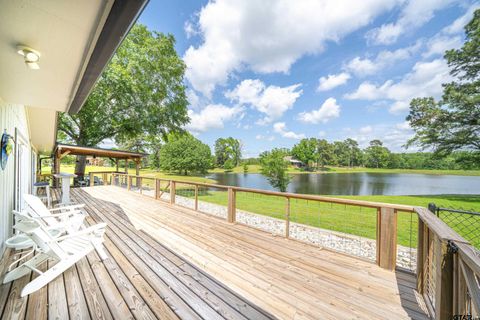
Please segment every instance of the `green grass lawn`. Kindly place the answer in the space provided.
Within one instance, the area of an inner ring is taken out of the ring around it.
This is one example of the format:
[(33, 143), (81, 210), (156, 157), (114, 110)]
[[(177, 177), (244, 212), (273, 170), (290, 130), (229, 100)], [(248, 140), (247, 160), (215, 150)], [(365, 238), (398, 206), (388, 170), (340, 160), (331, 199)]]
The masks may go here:
[[(290, 221), (335, 231), (351, 234), (373, 239), (376, 237), (376, 210), (350, 205), (343, 205), (303, 200), (291, 199)], [(341, 196), (343, 198), (419, 206), (425, 207), (432, 202), (441, 207), (466, 208), (480, 212), (480, 194), (471, 196)], [(241, 210), (285, 220), (285, 209), (286, 201), (283, 197), (241, 192), (237, 192), (236, 207)], [(398, 244), (405, 246), (416, 247), (418, 222), (416, 215), (412, 213), (398, 212)], [(226, 206), (228, 200), (226, 191), (211, 191), (199, 193), (199, 200)], [(475, 245), (480, 248), (480, 240), (473, 233), (463, 235)], [(469, 228), (480, 230), (480, 217), (470, 222), (476, 225)], [(185, 190), (178, 195), (193, 197), (193, 192)], [(462, 234), (463, 228), (452, 227)]]

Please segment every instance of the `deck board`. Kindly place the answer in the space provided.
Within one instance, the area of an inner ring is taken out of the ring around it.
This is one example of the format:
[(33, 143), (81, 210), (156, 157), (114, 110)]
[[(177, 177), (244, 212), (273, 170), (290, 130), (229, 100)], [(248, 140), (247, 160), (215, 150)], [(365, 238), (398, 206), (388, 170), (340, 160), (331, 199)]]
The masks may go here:
[[(425, 312), (419, 307), (418, 298), (415, 292), (415, 277), (401, 272), (394, 273), (380, 268), (374, 264), (309, 245), (278, 237), (241, 225), (233, 225), (214, 217), (185, 208), (174, 206), (116, 187), (102, 187), (86, 188), (80, 191), (85, 202), (91, 201), (97, 208), (98, 214), (108, 220), (112, 227), (123, 230), (128, 227), (139, 229), (135, 234), (134, 242), (140, 241), (143, 235), (192, 262), (200, 269), (211, 275), (217, 280), (279, 318), (317, 318), (321, 316), (325, 318), (351, 317), (364, 318), (426, 318)], [(106, 217), (105, 212), (115, 212)], [(153, 243), (144, 243), (151, 247)]]
[[(91, 197), (85, 192), (79, 189), (72, 192), (72, 201), (86, 203), (89, 216), (86, 220), (86, 226), (104, 221), (109, 224), (105, 236), (105, 246), (108, 259), (102, 262), (96, 252), (90, 254), (42, 289), (24, 298), (19, 297), (21, 289), (34, 275), (30, 274), (11, 283), (0, 286), (0, 314), (2, 319), (170, 319), (271, 319), (274, 317), (220, 283), (209, 275), (168, 249), (148, 235), (134, 228), (128, 220), (128, 216), (117, 206)], [(5, 256), (0, 262), (0, 272), (2, 280), (5, 269), (12, 261), (12, 253), (7, 250)], [(59, 195), (54, 191), (54, 197)]]
[[(72, 190), (72, 201), (86, 204), (87, 224), (106, 222), (105, 246), (108, 260), (101, 262), (96, 252), (91, 254), (43, 289), (23, 300), (18, 298), (20, 287), (30, 279), (26, 277), (0, 287), (0, 313), (4, 319), (13, 314), (19, 319), (50, 318), (55, 314), (63, 318), (92, 319), (267, 319), (336, 319), (340, 318), (375, 319), (427, 319), (425, 309), (415, 290), (415, 276), (407, 273), (387, 271), (369, 262), (296, 241), (282, 238), (239, 224), (230, 224), (218, 218), (166, 203), (113, 186), (97, 186)], [(0, 263), (0, 271), (10, 263), (8, 254)]]

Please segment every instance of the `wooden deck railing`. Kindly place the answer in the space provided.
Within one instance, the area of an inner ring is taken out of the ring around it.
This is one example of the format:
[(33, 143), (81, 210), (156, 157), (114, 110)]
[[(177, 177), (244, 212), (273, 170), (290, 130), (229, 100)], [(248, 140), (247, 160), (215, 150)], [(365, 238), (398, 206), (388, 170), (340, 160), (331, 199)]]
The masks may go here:
[(431, 314), (435, 315), (435, 319), (451, 319), (455, 316), (471, 316), (473, 320), (480, 316), (480, 253), (471, 245), (429, 210), (425, 208), (415, 208), (419, 218), (417, 261), (418, 265), (417, 280), (417, 291), (423, 295)]
[[(283, 212), (273, 218), (283, 223), (281, 236), (298, 240), (293, 233), (300, 226), (308, 228), (300, 218), (294, 219), (295, 214), (309, 214), (313, 211), (329, 214), (328, 206), (346, 207), (341, 211), (337, 208), (329, 213), (344, 213), (347, 220), (355, 216), (349, 214), (350, 210), (367, 210), (375, 216), (374, 224), (375, 234), (374, 239), (376, 255), (373, 260), (381, 267), (393, 271), (397, 265), (397, 243), (399, 228), (398, 220), (400, 215), (404, 226), (406, 221), (402, 215), (411, 215), (409, 231), (410, 241), (416, 240), (410, 246), (412, 250), (416, 250), (416, 268), (410, 268), (417, 273), (417, 290), (424, 297), (432, 317), (436, 319), (451, 319), (455, 315), (480, 317), (480, 258), (477, 250), (435, 215), (426, 208), (410, 206), (312, 195), (279, 192), (195, 182), (163, 179), (112, 172), (102, 172), (104, 182), (126, 188), (174, 205), (185, 206), (197, 211), (216, 215), (231, 223), (244, 223), (242, 216), (244, 212), (237, 207), (238, 200), (242, 206), (248, 206), (248, 202), (260, 197), (262, 201)], [(221, 203), (220, 212), (207, 212), (206, 202), (199, 198), (213, 195), (214, 202)], [(361, 219), (369, 218), (369, 215), (360, 215)], [(355, 254), (346, 250), (346, 254)], [(359, 220), (353, 223), (363, 223)], [(250, 194), (249, 198), (243, 194)], [(106, 179), (109, 174), (111, 179)]]

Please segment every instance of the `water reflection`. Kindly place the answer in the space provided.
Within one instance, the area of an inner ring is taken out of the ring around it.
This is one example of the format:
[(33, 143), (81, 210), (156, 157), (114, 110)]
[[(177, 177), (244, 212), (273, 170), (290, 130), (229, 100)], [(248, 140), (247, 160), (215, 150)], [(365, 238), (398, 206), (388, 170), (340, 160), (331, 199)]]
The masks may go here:
[[(288, 188), (288, 192), (311, 194), (336, 195), (421, 195), (444, 194), (480, 194), (480, 177), (464, 176), (438, 175), (408, 174), (357, 173), (331, 173), (329, 174), (299, 174), (293, 175), (292, 180)], [(270, 185), (267, 179), (260, 174), (215, 173), (207, 176), (217, 181), (220, 184), (268, 190), (274, 190)]]

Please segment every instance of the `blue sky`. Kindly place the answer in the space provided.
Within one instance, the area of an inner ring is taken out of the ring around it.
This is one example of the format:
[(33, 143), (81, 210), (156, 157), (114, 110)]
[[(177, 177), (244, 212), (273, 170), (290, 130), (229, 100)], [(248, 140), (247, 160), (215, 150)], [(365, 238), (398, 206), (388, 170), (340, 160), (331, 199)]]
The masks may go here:
[(245, 158), (275, 147), (290, 147), (303, 137), (323, 138), (332, 141), (353, 137), (364, 147), (374, 138), (382, 139), (386, 146), (395, 151), (403, 151), (402, 146), (413, 133), (405, 121), (410, 99), (419, 96), (441, 96), (441, 84), (451, 80), (443, 56), (444, 50), (460, 47), (464, 40), (463, 26), (469, 21), (477, 5), (472, 1), (432, 0), (325, 0), (313, 1), (253, 0), (183, 1), (151, 0), (139, 20), (153, 30), (173, 34), (177, 40), (176, 49), (187, 65), (186, 80), (190, 104), (189, 113), (192, 120), (187, 129), (212, 147), (216, 138), (231, 136), (242, 140)]

